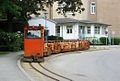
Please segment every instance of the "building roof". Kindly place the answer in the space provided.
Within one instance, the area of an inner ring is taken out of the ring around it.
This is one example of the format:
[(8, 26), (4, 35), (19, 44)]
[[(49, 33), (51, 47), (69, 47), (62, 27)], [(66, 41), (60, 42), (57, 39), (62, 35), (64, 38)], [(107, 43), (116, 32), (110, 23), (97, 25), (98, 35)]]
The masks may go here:
[(84, 20), (80, 20), (69, 18), (57, 18), (52, 20), (54, 21), (58, 24), (73, 23), (77, 23), (90, 24), (97, 24), (102, 25), (111, 26), (111, 25), (98, 22), (94, 21)]
[(104, 25), (111, 26), (111, 25), (98, 22), (94, 21), (85, 20), (81, 20), (79, 21), (87, 24), (95, 24)]
[(79, 23), (79, 20), (74, 19), (70, 18), (57, 18), (52, 20), (54, 21), (58, 24), (62, 24), (69, 23)]

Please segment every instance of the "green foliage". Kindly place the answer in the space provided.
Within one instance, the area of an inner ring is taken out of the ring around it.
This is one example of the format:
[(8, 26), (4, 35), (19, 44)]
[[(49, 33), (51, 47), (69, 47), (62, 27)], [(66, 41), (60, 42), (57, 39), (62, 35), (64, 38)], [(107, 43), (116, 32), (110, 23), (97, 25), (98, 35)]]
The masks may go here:
[[(77, 11), (78, 12), (80, 13), (86, 9), (82, 8), (83, 3), (82, 2), (81, 0), (0, 0), (0, 19), (6, 19), (7, 21), (5, 25), (7, 26), (5, 26), (7, 29), (6, 33), (7, 32), (15, 32), (12, 30), (17, 29), (19, 29), (25, 26), (26, 26), (27, 23), (26, 23), (28, 19), (30, 19), (32, 15), (39, 16), (41, 12), (39, 11), (45, 11), (45, 8), (48, 7), (49, 7), (48, 9), (55, 3), (53, 2), (57, 2), (58, 6), (58, 8), (56, 10), (58, 13), (64, 15), (65, 17), (67, 12), (72, 12), (73, 14), (72, 13), (73, 17)], [(64, 6), (60, 6), (63, 5), (64, 2), (65, 4)], [(20, 25), (17, 25), (18, 24)]]
[[(106, 43), (106, 37), (101, 37), (100, 39), (101, 43), (105, 45)], [(107, 40), (108, 40), (108, 39), (107, 38)]]
[(6, 52), (0, 51), (0, 55), (3, 54), (8, 54), (10, 52)]
[(118, 38), (114, 37), (116, 38), (111, 38), (111, 43), (113, 44), (114, 42), (114, 45), (119, 45), (120, 43), (120, 38)]
[[(111, 44), (118, 45), (120, 44), (120, 38), (114, 37), (116, 38), (111, 38)], [(103, 44), (105, 45), (106, 43), (106, 37), (101, 37), (100, 40), (102, 43)], [(107, 41), (108, 43), (108, 39), (107, 37)]]
[(21, 14), (21, 12), (19, 12), (23, 9), (12, 2), (13, 1), (7, 0), (2, 0), (0, 3), (0, 18), (7, 19), (8, 18), (8, 14), (11, 14), (11, 16), (20, 16)]
[(1, 40), (0, 45), (0, 50), (4, 51), (8, 50), (6, 51), (18, 51), (23, 49), (24, 47), (24, 35), (23, 34), (13, 33), (0, 32), (0, 42)]
[(63, 37), (55, 36), (48, 36), (47, 39), (50, 40), (63, 40)]
[[(51, 5), (51, 8), (55, 1), (56, 3), (57, 1), (58, 7), (56, 10), (58, 13), (59, 14), (64, 15), (65, 16), (67, 12), (73, 12), (72, 16), (73, 15), (74, 17), (75, 13), (76, 12), (80, 13), (85, 10), (82, 6), (83, 4), (81, 0), (23, 0), (21, 1), (17, 0), (15, 3), (21, 7), (23, 9), (22, 14), (22, 15), (28, 19), (31, 18), (31, 14), (33, 14), (37, 16), (40, 15), (41, 12), (38, 11), (46, 11), (46, 7), (50, 7)], [(60, 6), (63, 5), (64, 2), (65, 4), (64, 6)]]
[(86, 37), (85, 39), (89, 40), (91, 45), (93, 45), (100, 44), (100, 39), (96, 37)]

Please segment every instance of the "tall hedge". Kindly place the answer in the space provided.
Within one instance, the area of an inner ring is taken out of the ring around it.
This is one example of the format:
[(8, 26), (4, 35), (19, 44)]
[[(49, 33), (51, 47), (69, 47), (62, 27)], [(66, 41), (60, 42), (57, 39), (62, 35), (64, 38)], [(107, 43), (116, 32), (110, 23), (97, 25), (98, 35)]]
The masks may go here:
[(15, 33), (14, 33), (0, 32), (0, 50), (5, 51), (18, 51), (24, 49), (24, 35), (23, 34)]
[(120, 43), (120, 38), (118, 38), (114, 37), (116, 38), (111, 38), (111, 41), (112, 45), (114, 41), (114, 45), (119, 45)]
[[(101, 37), (100, 39), (101, 43), (105, 45), (106, 43), (106, 37)], [(107, 40), (108, 42), (108, 39)]]
[[(116, 38), (111, 38), (111, 44), (118, 45), (120, 44), (120, 38), (114, 37)], [(101, 43), (105, 45), (106, 43), (106, 37), (101, 37), (100, 39)], [(108, 43), (108, 39), (107, 37), (107, 41)]]

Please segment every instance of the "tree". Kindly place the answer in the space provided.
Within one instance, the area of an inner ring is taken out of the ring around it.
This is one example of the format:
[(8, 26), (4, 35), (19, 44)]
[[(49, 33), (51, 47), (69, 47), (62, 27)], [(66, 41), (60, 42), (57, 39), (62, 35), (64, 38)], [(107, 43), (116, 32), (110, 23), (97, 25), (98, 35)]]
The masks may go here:
[[(39, 10), (40, 11), (45, 11), (45, 6), (50, 7), (48, 6), (52, 6), (54, 2), (57, 2), (58, 4), (58, 8), (56, 10), (58, 13), (63, 15), (66, 16), (66, 13), (70, 11), (74, 14), (72, 14), (74, 17), (76, 11), (77, 12), (82, 13), (80, 12), (84, 11), (84, 7), (83, 9), (82, 6), (83, 4), (81, 0), (1, 0), (0, 3), (0, 18), (5, 18), (7, 19), (8, 27), (7, 25), (8, 29), (8, 32), (12, 32), (15, 22), (13, 25), (13, 21), (14, 23), (17, 19), (18, 22), (16, 23), (27, 22), (28, 19), (30, 19), (32, 14), (33, 14), (37, 16), (41, 15), (40, 14)], [(64, 4), (65, 4), (64, 6), (60, 6)]]
[(1, 0), (0, 3), (0, 18), (3, 18), (4, 19), (9, 17), (9, 13), (11, 17), (11, 15), (14, 16), (20, 16), (21, 14), (20, 10), (22, 10), (22, 8), (21, 8), (15, 4), (11, 1), (7, 0)]
[[(45, 11), (45, 6), (48, 7), (51, 5), (52, 6), (54, 2), (57, 2), (58, 4), (58, 8), (55, 10), (59, 13), (57, 14), (61, 14), (65, 16), (66, 14), (66, 12), (70, 12), (70, 11), (74, 14), (72, 14), (74, 17), (75, 13), (75, 12), (79, 12), (80, 13), (86, 9), (82, 8), (83, 3), (82, 2), (81, 0), (18, 0), (20, 1), (16, 1), (17, 6), (18, 5), (23, 9), (22, 14), (27, 19), (31, 18), (32, 13), (33, 14), (37, 16), (41, 14), (40, 13), (39, 11)], [(63, 5), (63, 4), (65, 3), (65, 5), (64, 6), (60, 6)]]
[(7, 24), (6, 28), (7, 26), (6, 30), (7, 28), (9, 32), (12, 32), (13, 27), (12, 29), (13, 26), (12, 23), (14, 18), (21, 15), (21, 12), (19, 12), (23, 9), (21, 8), (12, 2), (15, 2), (11, 0), (12, 1), (8, 0), (1, 0), (0, 3), (0, 19), (7, 19)]

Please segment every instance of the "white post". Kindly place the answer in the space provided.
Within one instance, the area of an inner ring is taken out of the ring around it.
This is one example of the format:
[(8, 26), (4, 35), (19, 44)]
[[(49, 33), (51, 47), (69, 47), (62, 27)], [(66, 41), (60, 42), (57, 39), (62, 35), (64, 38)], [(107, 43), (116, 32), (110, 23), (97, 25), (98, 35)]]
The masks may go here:
[[(48, 14), (46, 10), (44, 14), (45, 18), (45, 34), (47, 34), (47, 20), (46, 22)], [(47, 35), (45, 38), (46, 42), (47, 40)]]
[(113, 44), (114, 46), (114, 37), (115, 31), (112, 31), (113, 39), (112, 45)]
[(107, 44), (107, 36), (106, 38), (106, 46)]

